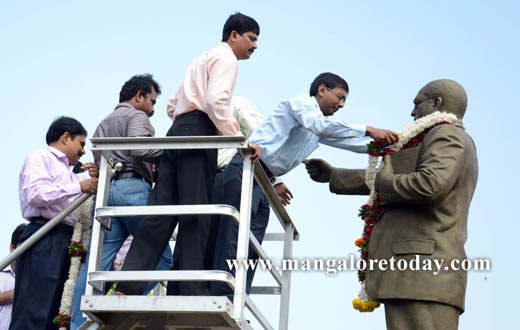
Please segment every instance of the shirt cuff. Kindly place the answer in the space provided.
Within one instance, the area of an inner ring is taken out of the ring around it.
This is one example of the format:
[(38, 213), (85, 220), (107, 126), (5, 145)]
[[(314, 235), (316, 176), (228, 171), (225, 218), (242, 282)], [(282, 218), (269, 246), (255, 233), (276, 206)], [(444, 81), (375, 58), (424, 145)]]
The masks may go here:
[(77, 175), (81, 182), (83, 180), (89, 179), (91, 178), (88, 170), (84, 170), (86, 171), (77, 174)]
[(70, 183), (66, 185), (67, 191), (71, 193), (72, 194), (80, 194), (81, 192), (81, 188), (79, 180), (78, 182), (76, 182)]
[(272, 183), (273, 188), (275, 186), (283, 183), (283, 180), (282, 179), (278, 177), (275, 177), (271, 180), (273, 180)]

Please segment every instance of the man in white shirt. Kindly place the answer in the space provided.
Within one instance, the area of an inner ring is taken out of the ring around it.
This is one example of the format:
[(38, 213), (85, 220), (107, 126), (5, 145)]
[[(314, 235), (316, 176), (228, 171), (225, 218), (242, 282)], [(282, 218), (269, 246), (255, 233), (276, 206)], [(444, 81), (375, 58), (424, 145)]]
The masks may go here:
[[(0, 272), (0, 330), (8, 330), (11, 321), (12, 303), (14, 297), (15, 275), (15, 261), (14, 261)], [(19, 245), (19, 240), (26, 226), (25, 224), (19, 224), (12, 234), (10, 248), (11, 254)]]
[[(238, 96), (233, 96), (230, 105), (229, 110), (232, 116), (240, 124), (240, 130), (244, 137), (249, 138), (256, 128), (264, 122), (264, 118), (252, 101), (244, 97)], [(218, 149), (217, 172), (213, 185), (212, 204), (224, 204), (224, 172), (226, 167), (237, 153), (238, 149)], [(212, 218), (207, 250), (206, 251), (205, 262), (209, 268), (213, 269), (214, 265), (214, 258), (215, 246), (220, 224), (220, 215), (217, 215)], [(253, 205), (251, 211), (254, 216), (261, 215), (266, 222), (269, 216), (270, 207), (268, 199), (258, 185), (255, 185), (253, 189), (255, 190)], [(289, 204), (292, 194), (282, 181), (277, 181), (274, 186), (281, 202), (285, 205)], [(250, 259), (259, 258), (255, 251), (250, 250)]]

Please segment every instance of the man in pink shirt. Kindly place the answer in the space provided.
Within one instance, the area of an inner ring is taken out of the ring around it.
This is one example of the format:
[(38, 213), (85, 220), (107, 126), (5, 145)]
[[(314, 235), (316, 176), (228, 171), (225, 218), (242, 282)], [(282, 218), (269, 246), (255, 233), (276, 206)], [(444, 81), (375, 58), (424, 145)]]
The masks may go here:
[[(188, 69), (182, 83), (175, 95), (168, 103), (168, 114), (174, 121), (166, 136), (187, 136), (240, 135), (239, 123), (231, 116), (229, 106), (237, 78), (238, 60), (248, 59), (257, 47), (257, 39), (260, 32), (258, 23), (252, 18), (237, 12), (230, 16), (224, 25), (222, 43), (194, 59)], [(121, 270), (151, 270), (155, 268), (175, 228), (179, 224), (177, 240), (174, 253), (174, 261), (172, 269), (183, 270), (203, 270), (211, 267), (205, 257), (210, 227), (210, 215), (197, 215), (195, 216), (147, 216), (142, 218), (124, 264)], [(149, 205), (206, 204), (211, 203), (212, 185), (216, 171), (217, 149), (196, 150), (165, 150), (160, 162), (158, 180), (150, 196)], [(203, 282), (168, 282), (168, 294), (191, 295), (209, 295), (208, 284)], [(117, 287), (118, 291), (125, 294), (139, 294), (143, 291), (145, 283), (120, 282)], [(255, 162), (261, 156), (258, 146), (250, 144), (254, 152), (252, 158)]]
[[(82, 169), (89, 171), (77, 174), (73, 170), (79, 159), (85, 152), (84, 148), (87, 132), (78, 120), (67, 117), (59, 117), (50, 125), (46, 137), (48, 148), (34, 151), (26, 158), (19, 177), (19, 198), (23, 217), (30, 222), (20, 238), (20, 244), (24, 241), (65, 208), (82, 192), (94, 194), (97, 192), (98, 167), (92, 163), (83, 164)], [(73, 230), (75, 211), (41, 239), (30, 249), (19, 257), (16, 262), (16, 274), (12, 318), (10, 330), (44, 329), (55, 330), (52, 320), (57, 315), (65, 281), (69, 272), (70, 258), (66, 250), (70, 242)]]

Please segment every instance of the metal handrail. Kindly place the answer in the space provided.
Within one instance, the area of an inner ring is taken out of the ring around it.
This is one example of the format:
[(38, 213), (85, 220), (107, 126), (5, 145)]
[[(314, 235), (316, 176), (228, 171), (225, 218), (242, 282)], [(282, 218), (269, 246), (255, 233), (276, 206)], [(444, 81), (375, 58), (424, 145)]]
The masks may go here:
[(50, 231), (55, 227), (66, 217), (80, 206), (84, 202), (92, 195), (88, 193), (81, 193), (76, 199), (57, 215), (45, 224), (18, 247), (11, 253), (0, 262), (0, 268), (2, 270), (15, 260), (21, 255), (28, 250), (43, 237)]
[[(285, 208), (280, 201), (264, 170), (261, 166), (255, 166), (254, 171), (255, 178), (258, 183), (263, 191), (267, 196), (271, 207), (275, 213), (281, 224), (284, 229), (287, 224), (290, 224), (294, 226), (294, 224), (292, 221)], [(299, 239), (299, 234), (295, 226), (294, 231), (294, 239), (297, 240)]]
[[(92, 149), (99, 151), (122, 150), (161, 149), (208, 149), (231, 148), (248, 149), (247, 140), (242, 136), (176, 136), (174, 137), (128, 137), (106, 138), (91, 138)], [(294, 224), (284, 207), (281, 203), (265, 172), (261, 166), (254, 166), (254, 175), (256, 180), (268, 198), (272, 208), (284, 229), (287, 224)], [(295, 241), (300, 238), (295, 226)]]
[(119, 150), (161, 149), (207, 149), (230, 148), (247, 148), (247, 140), (242, 136), (176, 136), (174, 137), (128, 137), (106, 138), (90, 138), (93, 149), (102, 151)]
[[(134, 211), (131, 207), (111, 207), (107, 206), (110, 181), (113, 174), (106, 151), (117, 150), (163, 149), (203, 149), (238, 148), (243, 155), (242, 194), (240, 207), (239, 220), (236, 213), (232, 217), (239, 222), (236, 260), (246, 260), (250, 243), (259, 254), (261, 259), (266, 259), (267, 255), (250, 230), (250, 215), (253, 180), (254, 178), (267, 196), (271, 206), (285, 233), (277, 235), (283, 237), (283, 259), (292, 259), (292, 241), (300, 239), (295, 226), (278, 197), (262, 167), (257, 164), (251, 164), (247, 141), (244, 137), (216, 136), (188, 136), (156, 138), (146, 137), (118, 138), (99, 138), (91, 139), (93, 146), (93, 151), (103, 151), (100, 167), (100, 186), (96, 202), (96, 220), (93, 225), (89, 264), (87, 275), (87, 287), (85, 293), (85, 297), (94, 296), (94, 290), (101, 291), (100, 283), (110, 279), (121, 278), (121, 274), (113, 274), (99, 271), (99, 263), (104, 233), (101, 226), (110, 225), (107, 215), (119, 215)], [(235, 271), (234, 282), (234, 295), (232, 313), (232, 318), (242, 323), (244, 307), (248, 308), (265, 329), (274, 329), (245, 292), (246, 280), (246, 268), (240, 263)], [(279, 329), (287, 329), (288, 325), (290, 281), (291, 277), (289, 270), (284, 270), (280, 273), (273, 270), (271, 274), (280, 286), (267, 288), (261, 292), (266, 294), (277, 294), (281, 295), (280, 308)], [(222, 213), (222, 209), (212, 211), (212, 207), (222, 208), (224, 205), (212, 205), (198, 206), (181, 205), (177, 206), (146, 206), (146, 211), (142, 210), (136, 213), (186, 214), (206, 212), (215, 213)], [(183, 276), (187, 276), (190, 271), (176, 271), (177, 274), (170, 274), (166, 276), (176, 280), (182, 280)], [(159, 279), (168, 272), (153, 274), (154, 279)], [(193, 280), (196, 273), (190, 274), (189, 279)], [(96, 317), (89, 311), (89, 316)], [(195, 206), (199, 210), (191, 210)]]

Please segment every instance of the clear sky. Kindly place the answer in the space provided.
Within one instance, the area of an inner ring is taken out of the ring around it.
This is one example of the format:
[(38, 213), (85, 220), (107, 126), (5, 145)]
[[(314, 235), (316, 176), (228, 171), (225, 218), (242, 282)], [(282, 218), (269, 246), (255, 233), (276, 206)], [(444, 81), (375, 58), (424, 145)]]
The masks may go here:
[[(178, 87), (189, 63), (196, 56), (220, 42), (222, 26), (228, 16), (238, 10), (257, 19), (261, 27), (257, 50), (250, 60), (240, 62), (235, 94), (250, 98), (266, 117), (282, 99), (308, 91), (311, 80), (321, 72), (330, 71), (341, 75), (348, 81), (351, 91), (345, 108), (335, 115), (342, 120), (398, 130), (411, 122), (412, 101), (419, 89), (431, 80), (445, 78), (457, 80), (467, 91), (469, 102), (464, 123), (477, 146), (480, 171), (478, 186), (470, 210), (466, 250), (469, 257), (484, 257), (492, 259), (492, 272), (469, 272), (465, 311), (460, 320), (460, 329), (511, 329), (514, 323), (514, 299), (519, 292), (516, 276), (520, 269), (516, 262), (519, 225), (516, 213), (519, 180), (516, 171), (519, 159), (514, 143), (519, 115), (514, 102), (519, 85), (519, 4), (513, 1), (439, 1), (167, 1), (0, 1), (0, 104), (4, 114), (1, 124), (3, 159), (1, 163), (3, 223), (0, 239), (6, 256), (12, 230), (22, 221), (17, 194), (18, 174), (24, 159), (34, 149), (45, 148), (45, 133), (52, 120), (61, 114), (76, 117), (92, 133), (100, 120), (113, 110), (122, 84), (135, 73), (152, 73), (163, 87), (152, 122), (159, 136), (163, 136), (172, 123), (166, 114), (166, 103)], [(283, 178), (296, 197), (288, 209), (301, 234), (301, 240), (293, 246), (296, 257), (341, 257), (356, 252), (353, 242), (359, 235), (363, 224), (357, 217), (357, 209), (367, 198), (332, 195), (325, 184), (318, 184), (308, 178), (302, 165)], [(290, 329), (385, 329), (383, 309), (370, 314), (361, 314), (351, 308), (351, 301), (359, 291), (355, 272), (345, 272), (332, 276), (317, 272), (296, 272), (293, 277), (291, 300)], [(322, 157), (337, 167), (366, 167), (368, 157), (322, 146), (311, 157)], [(269, 297), (254, 297), (275, 325), (278, 300)], [(276, 254), (282, 248), (268, 242), (266, 249)], [(278, 222), (271, 217), (270, 231), (280, 231)], [(256, 284), (269, 283), (261, 273)], [(93, 160), (90, 151), (82, 161)]]

